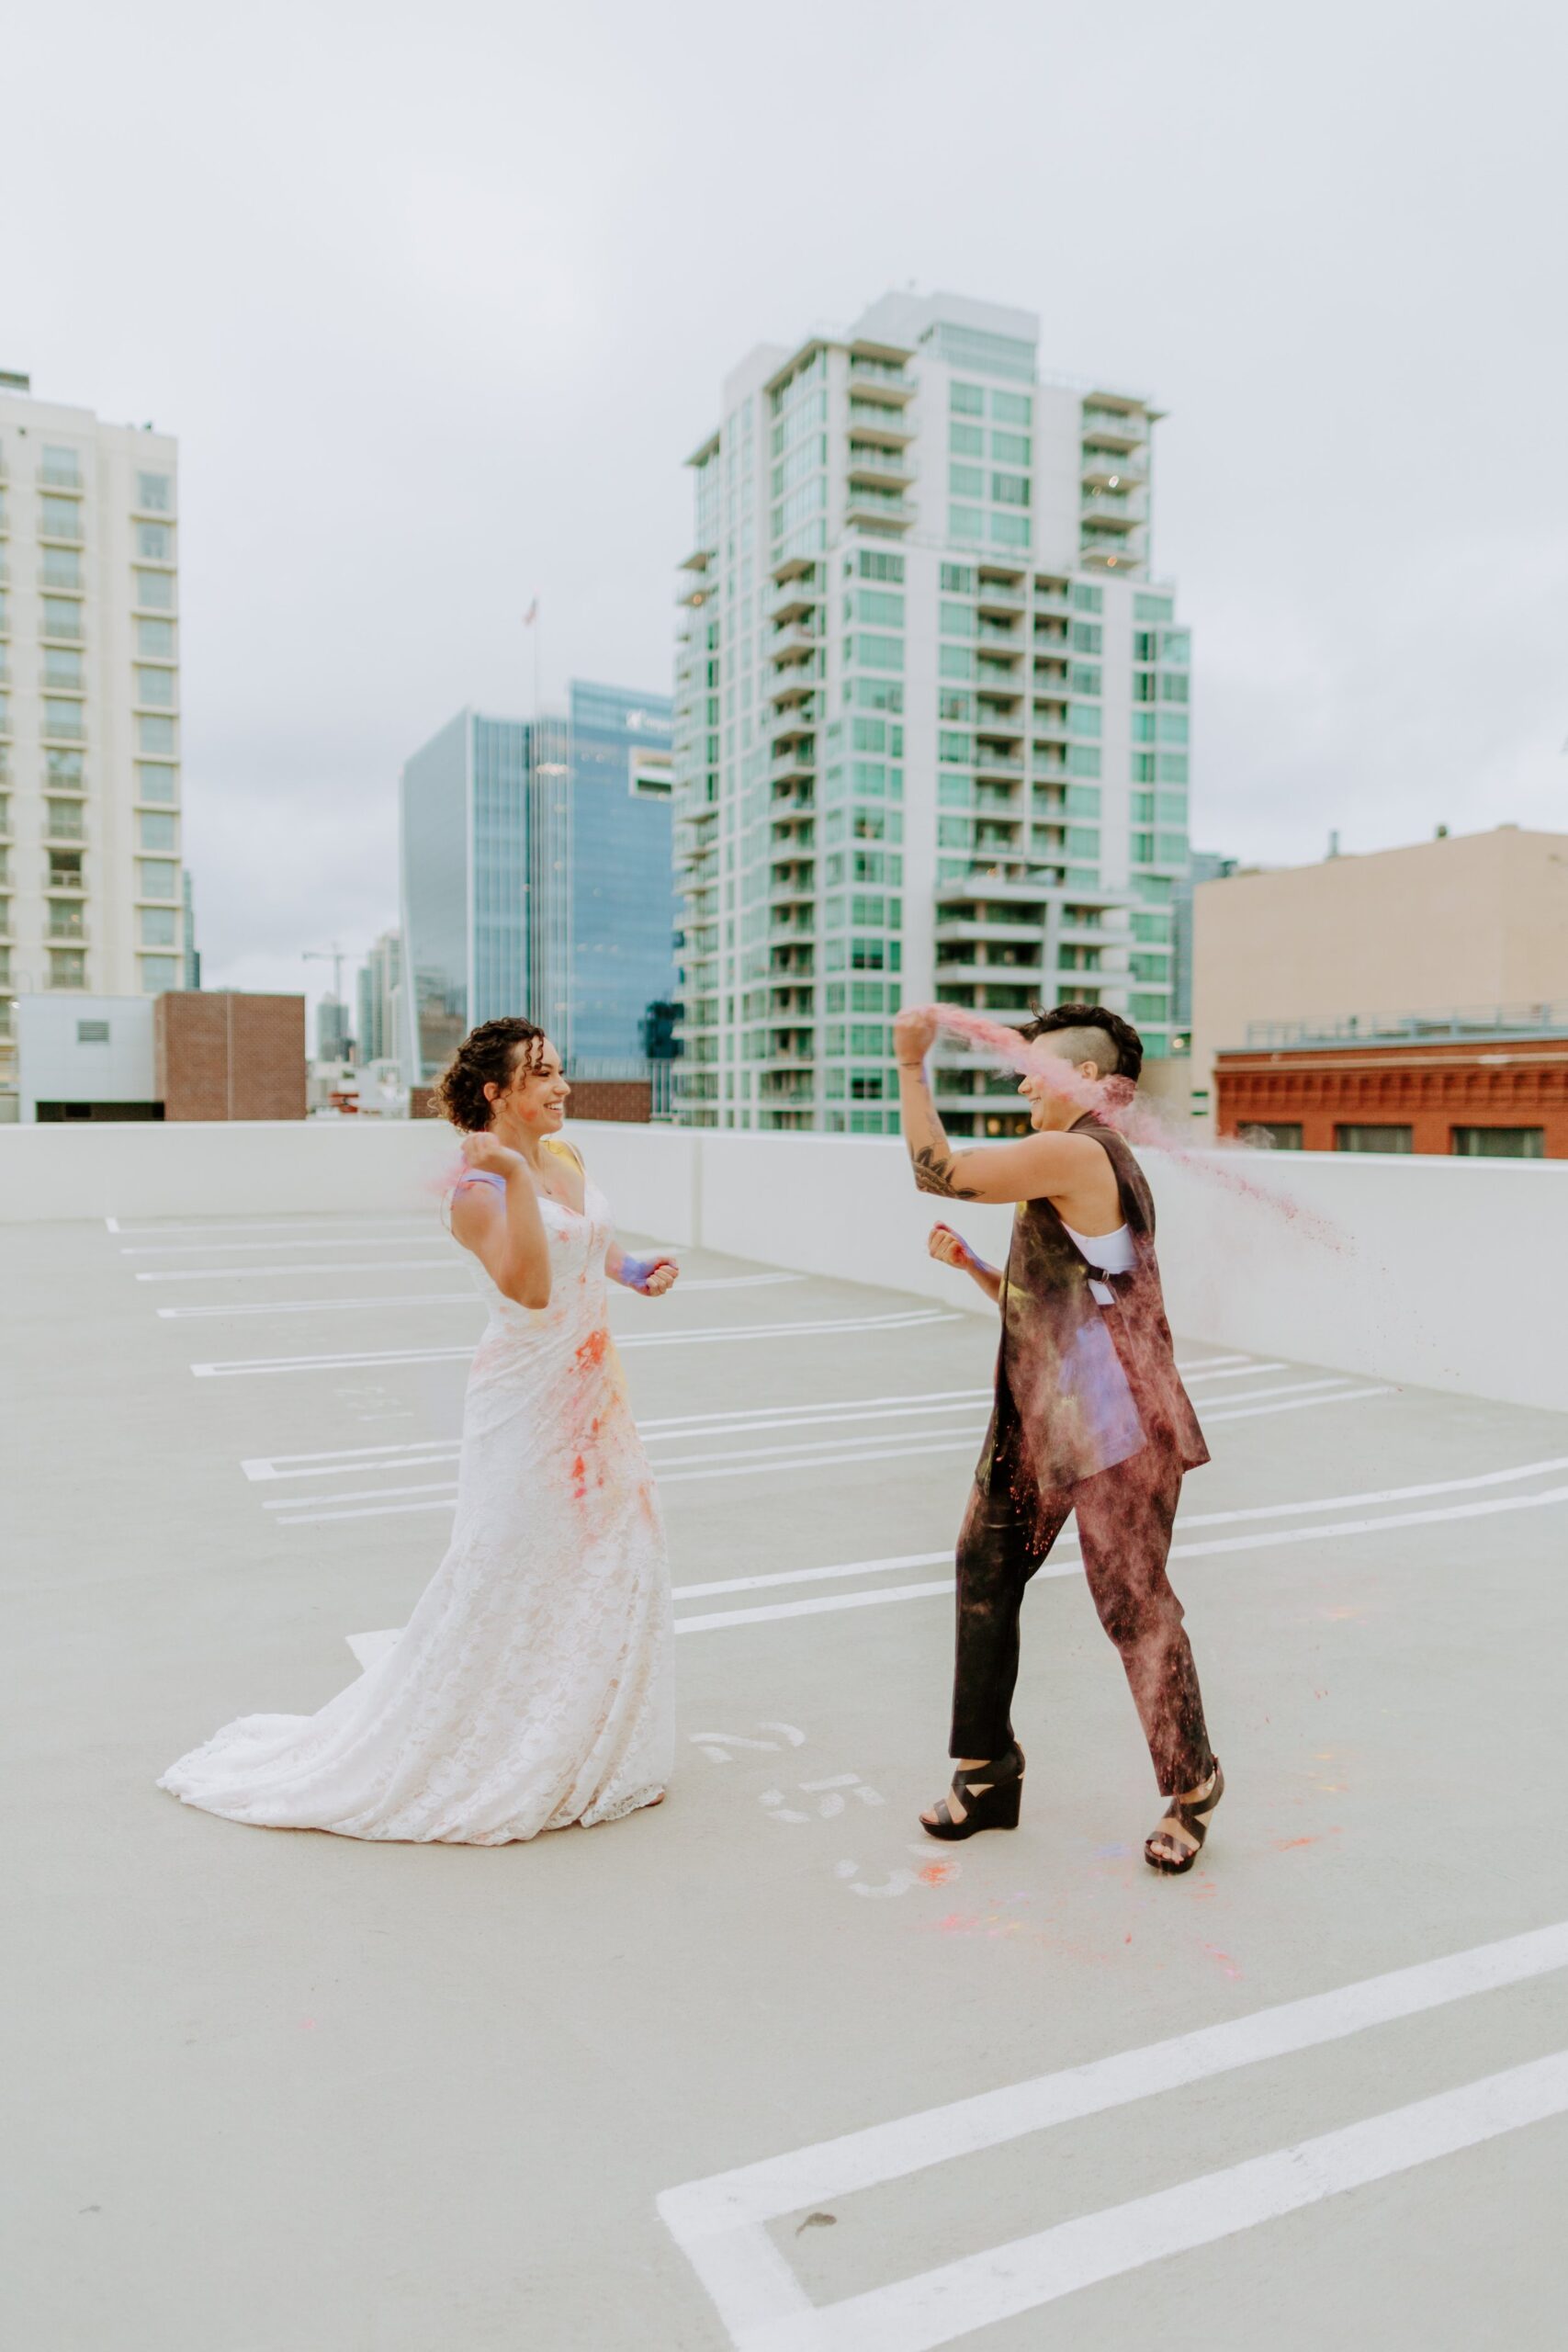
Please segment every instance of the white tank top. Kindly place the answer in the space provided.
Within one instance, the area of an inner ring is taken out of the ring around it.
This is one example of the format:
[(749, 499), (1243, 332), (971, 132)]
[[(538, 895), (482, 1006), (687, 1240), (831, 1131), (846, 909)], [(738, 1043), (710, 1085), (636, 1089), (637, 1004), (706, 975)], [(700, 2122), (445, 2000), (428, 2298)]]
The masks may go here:
[[(1132, 1236), (1125, 1223), (1109, 1233), (1090, 1238), (1064, 1224), (1064, 1228), (1084, 1257), (1092, 1264), (1111, 1274), (1118, 1274), (1133, 1271), (1136, 1261)], [(1091, 1279), (1089, 1286), (1091, 1294), (1101, 1306), (1113, 1304), (1113, 1294), (1107, 1283)]]

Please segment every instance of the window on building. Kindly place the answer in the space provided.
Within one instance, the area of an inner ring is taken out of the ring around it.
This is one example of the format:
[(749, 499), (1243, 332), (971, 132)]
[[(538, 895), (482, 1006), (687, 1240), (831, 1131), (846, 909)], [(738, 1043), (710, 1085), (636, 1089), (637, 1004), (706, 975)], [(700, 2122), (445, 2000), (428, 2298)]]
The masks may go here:
[(80, 505), (75, 500), (44, 495), (39, 500), (39, 537), (61, 540), (70, 544), (80, 544), (84, 537)]
[(905, 600), (901, 594), (886, 590), (862, 588), (856, 594), (856, 616), (859, 620), (881, 628), (902, 628), (905, 616)]
[(1032, 445), (1029, 436), (1014, 433), (993, 430), (990, 438), (990, 454), (994, 460), (1012, 466), (1028, 467), (1032, 461)]
[(1101, 774), (1101, 752), (1097, 745), (1075, 742), (1067, 747), (1066, 772), (1070, 775), (1098, 779)]
[(50, 646), (44, 649), (43, 678), (46, 688), (59, 689), (80, 688), (85, 683), (83, 654), (77, 650)]
[[(1097, 586), (1084, 582), (1074, 582), (1072, 591), (1071, 600), (1074, 610), (1085, 612), (1100, 613), (1103, 609), (1103, 590)], [(1100, 649), (1097, 644), (1092, 650), (1097, 651)]]
[(993, 470), (991, 477), (991, 499), (996, 503), (1022, 507), (1030, 504), (1030, 481), (1028, 476)]
[(137, 717), (137, 748), (141, 753), (173, 755), (176, 749), (175, 724), (173, 718), (168, 717), (141, 714)]
[(141, 957), (141, 987), (144, 993), (157, 994), (178, 989), (181, 979), (180, 963), (176, 957), (147, 955)]
[(177, 913), (173, 907), (143, 907), (139, 910), (139, 943), (142, 948), (173, 948), (176, 944)]
[(953, 380), (950, 385), (950, 408), (955, 413), (978, 416), (983, 415), (985, 405), (983, 387)]
[(69, 840), (85, 838), (85, 815), (83, 804), (75, 799), (60, 799), (51, 797), (45, 801), (45, 824), (47, 837), (52, 840)]
[(1087, 664), (1074, 664), (1069, 671), (1069, 686), (1072, 694), (1098, 697), (1101, 693), (1103, 673), (1100, 666)]
[(978, 458), (984, 456), (984, 433), (979, 426), (955, 422), (950, 423), (949, 444), (951, 455), (962, 458)]
[(138, 506), (144, 511), (155, 514), (172, 513), (173, 509), (173, 479), (166, 473), (138, 471)]
[(136, 569), (132, 573), (134, 603), (139, 606), (159, 611), (173, 611), (175, 599), (175, 580), (170, 574)]
[(940, 568), (940, 586), (943, 595), (973, 594), (975, 584), (975, 573), (971, 567), (943, 562)]
[(1374, 1153), (1409, 1153), (1413, 1151), (1413, 1128), (1407, 1125), (1380, 1125), (1349, 1124), (1335, 1125), (1335, 1147), (1336, 1150)]
[(45, 736), (68, 741), (83, 740), (85, 731), (81, 705), (74, 701), (57, 700), (46, 697), (42, 703), (42, 729)]
[(989, 514), (987, 535), (991, 545), (1010, 549), (1026, 549), (1031, 544), (1031, 524), (1028, 515), (1003, 512), (993, 512)]
[(1032, 401), (1030, 395), (1009, 392), (995, 389), (991, 391), (989, 405), (992, 419), (1000, 424), (1018, 426), (1028, 426), (1032, 420)]
[(147, 562), (168, 562), (173, 560), (174, 535), (169, 526), (156, 523), (139, 523), (135, 528), (135, 553)]
[(1173, 600), (1170, 596), (1140, 591), (1134, 597), (1134, 616), (1135, 623), (1169, 622), (1173, 616)]
[(46, 639), (81, 639), (83, 634), (83, 609), (76, 601), (63, 597), (44, 595), (40, 607), (40, 635)]
[(1239, 1131), (1239, 1140), (1255, 1148), (1299, 1150), (1303, 1148), (1303, 1126), (1301, 1123), (1284, 1122), (1259, 1122), (1242, 1126)]
[(51, 989), (82, 989), (86, 986), (85, 956), (84, 950), (54, 947), (48, 950), (49, 984)]
[(39, 571), (39, 585), (42, 590), (81, 591), (84, 586), (82, 556), (74, 550), (55, 547), (43, 549)]
[(136, 623), (138, 653), (141, 656), (159, 660), (175, 658), (175, 647), (174, 624), (169, 620), (141, 617)]
[(139, 865), (139, 888), (141, 896), (149, 899), (174, 899), (179, 896), (178, 866), (172, 862), (142, 858)]
[(173, 805), (177, 799), (177, 770), (172, 766), (159, 763), (140, 762), (136, 765), (136, 787), (139, 800)]
[(156, 812), (141, 811), (138, 818), (138, 847), (144, 852), (173, 852), (175, 848), (175, 820), (172, 815)]
[(78, 451), (73, 446), (44, 444), (41, 451), (40, 478), (44, 483), (66, 488), (80, 487), (83, 480)]
[(976, 542), (983, 537), (983, 510), (966, 505), (951, 504), (948, 511), (948, 536), (955, 540)]
[(1451, 1132), (1451, 1150), (1455, 1155), (1538, 1159), (1546, 1158), (1544, 1128), (1537, 1126), (1455, 1126)]
[(949, 469), (949, 490), (953, 497), (972, 500), (983, 499), (985, 493), (985, 477), (982, 468), (951, 461)]
[(905, 578), (904, 558), (896, 554), (863, 548), (859, 553), (859, 572), (862, 579), (884, 581), (901, 584)]
[(1091, 819), (1098, 821), (1101, 812), (1101, 797), (1100, 789), (1097, 786), (1073, 785), (1067, 787), (1066, 797), (1066, 812), (1069, 817)]
[(1073, 737), (1098, 739), (1102, 731), (1102, 710), (1098, 703), (1075, 702), (1068, 704), (1068, 731)]
[(138, 665), (134, 673), (136, 699), (140, 704), (172, 708), (175, 698), (175, 673), (168, 669)]

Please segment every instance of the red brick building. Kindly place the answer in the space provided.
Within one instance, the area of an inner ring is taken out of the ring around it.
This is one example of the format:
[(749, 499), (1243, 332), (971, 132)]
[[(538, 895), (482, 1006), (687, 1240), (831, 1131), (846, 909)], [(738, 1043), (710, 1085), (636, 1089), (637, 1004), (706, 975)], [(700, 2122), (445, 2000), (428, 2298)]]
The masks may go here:
[(1222, 1051), (1215, 1056), (1216, 1126), (1221, 1136), (1237, 1137), (1258, 1128), (1276, 1148), (1568, 1159), (1568, 1019), (1550, 1033), (1454, 1023), (1405, 1024), (1409, 1030), (1446, 1027), (1448, 1034), (1366, 1038), (1344, 1035)]
[(306, 1115), (305, 1001), (302, 996), (184, 991), (161, 994), (154, 1005), (154, 1089), (166, 1121), (303, 1119)]

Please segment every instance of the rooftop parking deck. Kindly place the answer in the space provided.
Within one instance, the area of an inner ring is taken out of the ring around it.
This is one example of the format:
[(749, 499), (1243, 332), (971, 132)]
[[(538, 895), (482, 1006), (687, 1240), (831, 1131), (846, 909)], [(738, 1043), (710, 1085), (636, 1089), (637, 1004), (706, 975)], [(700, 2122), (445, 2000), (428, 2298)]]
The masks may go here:
[(1139, 1859), (1157, 1810), (1131, 1703), (1066, 1541), (1031, 1594), (1017, 1721), (1031, 1765), (1021, 1829), (948, 1848), (922, 1839), (914, 1816), (944, 1785), (952, 1544), (986, 1413), (994, 1331), (913, 1261), (904, 1293), (694, 1247), (669, 1300), (615, 1296), (613, 1317), (665, 1500), (679, 1614), (680, 1759), (668, 1803), (615, 1826), (498, 1849), (382, 1846), (241, 1827), (181, 1807), (152, 1786), (170, 1759), (234, 1713), (319, 1706), (354, 1670), (348, 1635), (399, 1623), (446, 1543), (466, 1359), (482, 1318), (461, 1257), (413, 1190), (355, 1213), (137, 1214), (0, 1227), (9, 1319), (12, 1914), (11, 2079), (29, 2120), (6, 2146), (24, 2256), (9, 2265), (7, 2342), (43, 2352), (903, 2352), (970, 2340), (988, 2352), (1202, 2345), (1210, 2352), (1547, 2345), (1568, 2321), (1560, 2210), (1568, 2138), (1568, 1876), (1561, 1765), (1568, 1419), (1212, 1338), (1178, 1345), (1215, 1459), (1189, 1482), (1173, 1561), (1230, 1790), (1200, 1869), (1160, 1882)]

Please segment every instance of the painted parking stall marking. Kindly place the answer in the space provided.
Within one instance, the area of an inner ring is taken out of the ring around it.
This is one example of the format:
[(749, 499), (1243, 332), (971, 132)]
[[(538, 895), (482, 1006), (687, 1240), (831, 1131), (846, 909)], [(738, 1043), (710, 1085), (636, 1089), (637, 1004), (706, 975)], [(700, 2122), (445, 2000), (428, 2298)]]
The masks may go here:
[(1148, 2196), (1095, 2212), (827, 2306), (814, 2306), (766, 2229), (769, 2222), (1036, 2133), (1534, 1978), (1568, 1967), (1568, 1921), (1390, 1973), (914, 2114), (663, 2191), (659, 2213), (706, 2290), (737, 2352), (925, 2352), (1194, 2245), (1206, 2244), (1568, 2109), (1568, 2051), (1555, 2053)]

